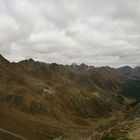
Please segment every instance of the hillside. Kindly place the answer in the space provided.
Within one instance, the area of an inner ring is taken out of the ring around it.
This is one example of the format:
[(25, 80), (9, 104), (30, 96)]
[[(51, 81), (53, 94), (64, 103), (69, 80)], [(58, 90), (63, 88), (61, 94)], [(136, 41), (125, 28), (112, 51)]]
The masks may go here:
[[(85, 65), (86, 64), (76, 65), (59, 65), (54, 63), (50, 64), (43, 63), (35, 61), (31, 59), (22, 61), (17, 63), (11, 63), (0, 55), (0, 128), (17, 134), (27, 139), (32, 140), (49, 140), (57, 138), (62, 139), (62, 138), (77, 139), (77, 137), (83, 138), (90, 137), (101, 137), (100, 133), (106, 131), (111, 125), (115, 125), (117, 122), (117, 120), (123, 120), (125, 110), (130, 103), (138, 96), (139, 88), (137, 89), (136, 96), (131, 93), (135, 87), (128, 83), (134, 83), (135, 79), (131, 78), (119, 73), (115, 69), (103, 67), (97, 68)], [(128, 85), (130, 93), (126, 92)]]
[(121, 67), (116, 70), (121, 74), (131, 77), (138, 78), (140, 78), (140, 67), (138, 66), (134, 68), (132, 68), (128, 66), (123, 66), (125, 67)]

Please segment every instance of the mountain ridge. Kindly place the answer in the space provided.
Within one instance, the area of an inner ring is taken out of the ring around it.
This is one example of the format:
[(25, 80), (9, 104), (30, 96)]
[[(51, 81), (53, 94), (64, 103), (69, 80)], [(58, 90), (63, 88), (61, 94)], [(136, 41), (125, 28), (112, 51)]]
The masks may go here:
[[(98, 130), (101, 124), (95, 124), (98, 119), (105, 120), (106, 124), (112, 116), (115, 116), (114, 120), (118, 114), (124, 110), (132, 99), (129, 99), (126, 94), (123, 95), (126, 86), (129, 81), (133, 82), (133, 79), (124, 75), (120, 73), (115, 69), (108, 67), (98, 67), (88, 66), (84, 64), (78, 65), (60, 65), (55, 63), (49, 64), (44, 63), (36, 61), (32, 59), (26, 60), (21, 61), (17, 63), (11, 63), (5, 60), (5, 58), (1, 57), (0, 62), (2, 64), (2, 68), (0, 64), (0, 104), (2, 107), (0, 110), (5, 117), (0, 117), (2, 124), (2, 128), (10, 130), (17, 131), (19, 135), (24, 136), (30, 140), (34, 139), (35, 140), (52, 139), (56, 138), (60, 136), (69, 138), (73, 135), (80, 135), (81, 138), (80, 130), (74, 133), (75, 129), (80, 129), (83, 134), (85, 130), (87, 134), (91, 130), (99, 133)], [(31, 125), (28, 129), (23, 131), (21, 127), (25, 128), (29, 124)], [(15, 126), (16, 120), (21, 126)], [(131, 94), (130, 98), (135, 98)], [(22, 119), (24, 123), (20, 120), (18, 118)], [(8, 121), (11, 125), (7, 125)], [(28, 133), (29, 130), (32, 133)], [(36, 129), (38, 130), (36, 133)], [(70, 131), (69, 133), (66, 131)], [(71, 131), (70, 126), (72, 129)]]

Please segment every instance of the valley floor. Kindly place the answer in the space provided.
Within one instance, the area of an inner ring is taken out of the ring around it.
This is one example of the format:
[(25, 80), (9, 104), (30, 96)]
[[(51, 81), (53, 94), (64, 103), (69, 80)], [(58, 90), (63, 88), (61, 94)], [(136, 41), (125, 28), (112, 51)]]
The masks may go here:
[[(90, 126), (86, 127), (78, 127), (71, 125), (72, 126), (66, 129), (68, 130), (63, 131), (63, 133), (67, 133), (68, 138), (64, 137), (60, 135), (55, 138), (54, 140), (112, 140), (111, 137), (114, 138), (113, 140), (140, 140), (140, 118), (138, 115), (137, 118), (129, 118), (131, 114), (126, 114), (125, 116), (121, 113), (123, 112), (117, 112), (116, 114), (112, 115), (113, 116), (107, 119), (102, 119), (104, 118), (94, 121), (96, 120), (88, 120), (91, 124)], [(2, 110), (2, 108), (0, 108), (0, 112), (3, 112), (3, 115), (0, 116), (0, 140), (8, 140), (9, 136), (10, 136), (10, 140), (25, 140), (25, 138), (29, 139), (31, 140), (34, 135), (33, 139), (39, 140), (47, 140), (49, 139), (48, 138), (43, 139), (39, 137), (39, 136), (34, 129), (34, 127), (38, 128), (38, 130), (42, 130), (43, 131), (39, 133), (45, 134), (50, 133), (50, 128), (52, 129), (52, 131), (57, 129), (54, 127), (48, 127), (45, 124), (44, 129), (41, 129), (42, 123), (38, 124), (38, 120), (33, 124), (28, 122), (27, 116), (25, 120), (24, 115), (20, 114), (17, 114), (16, 119), (13, 111), (3, 111)], [(110, 137), (104, 139), (100, 138), (105, 134), (106, 134)], [(31, 127), (30, 131), (31, 129), (33, 132), (28, 133), (28, 128)], [(22, 118), (19, 121), (18, 118)], [(125, 118), (127, 115), (128, 119)], [(14, 126), (15, 130), (12, 129)], [(17, 122), (18, 126), (17, 124), (13, 122)], [(22, 127), (23, 129), (20, 128)]]

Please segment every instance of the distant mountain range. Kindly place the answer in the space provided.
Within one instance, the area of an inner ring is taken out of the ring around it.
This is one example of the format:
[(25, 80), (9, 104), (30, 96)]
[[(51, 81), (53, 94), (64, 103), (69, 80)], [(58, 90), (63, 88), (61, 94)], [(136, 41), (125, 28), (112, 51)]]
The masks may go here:
[[(127, 66), (116, 69), (108, 67), (98, 67), (88, 66), (84, 64), (79, 65), (75, 64), (69, 65), (59, 65), (55, 63), (50, 64), (34, 61), (33, 59), (25, 60), (15, 63), (11, 63), (2, 56), (0, 56), (0, 128), (14, 132), (30, 140), (46, 140), (58, 138), (76, 139), (77, 136), (82, 139), (83, 135), (91, 136), (90, 132), (94, 132), (98, 135), (103, 128), (105, 129), (110, 117), (118, 114), (121, 110), (122, 114), (133, 101), (140, 99), (140, 67), (132, 68)], [(99, 119), (104, 120), (104, 123), (100, 122)]]
[(136, 78), (140, 78), (140, 67), (138, 66), (134, 68), (132, 68), (128, 66), (123, 66), (125, 67), (118, 68), (117, 71), (122, 74), (127, 76)]

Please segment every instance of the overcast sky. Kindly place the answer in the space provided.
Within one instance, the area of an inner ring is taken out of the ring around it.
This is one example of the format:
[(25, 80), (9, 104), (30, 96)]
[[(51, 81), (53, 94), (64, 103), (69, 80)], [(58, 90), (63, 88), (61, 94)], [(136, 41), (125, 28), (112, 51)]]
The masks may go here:
[(103, 65), (107, 65), (116, 67), (124, 65), (128, 65), (133, 66), (140, 65), (140, 0), (0, 0), (0, 53), (4, 56), (11, 61), (19, 61), (23, 59), (33, 58), (33, 59), (49, 63), (54, 62), (66, 64), (77, 63), (85, 63), (91, 65), (99, 66)]

